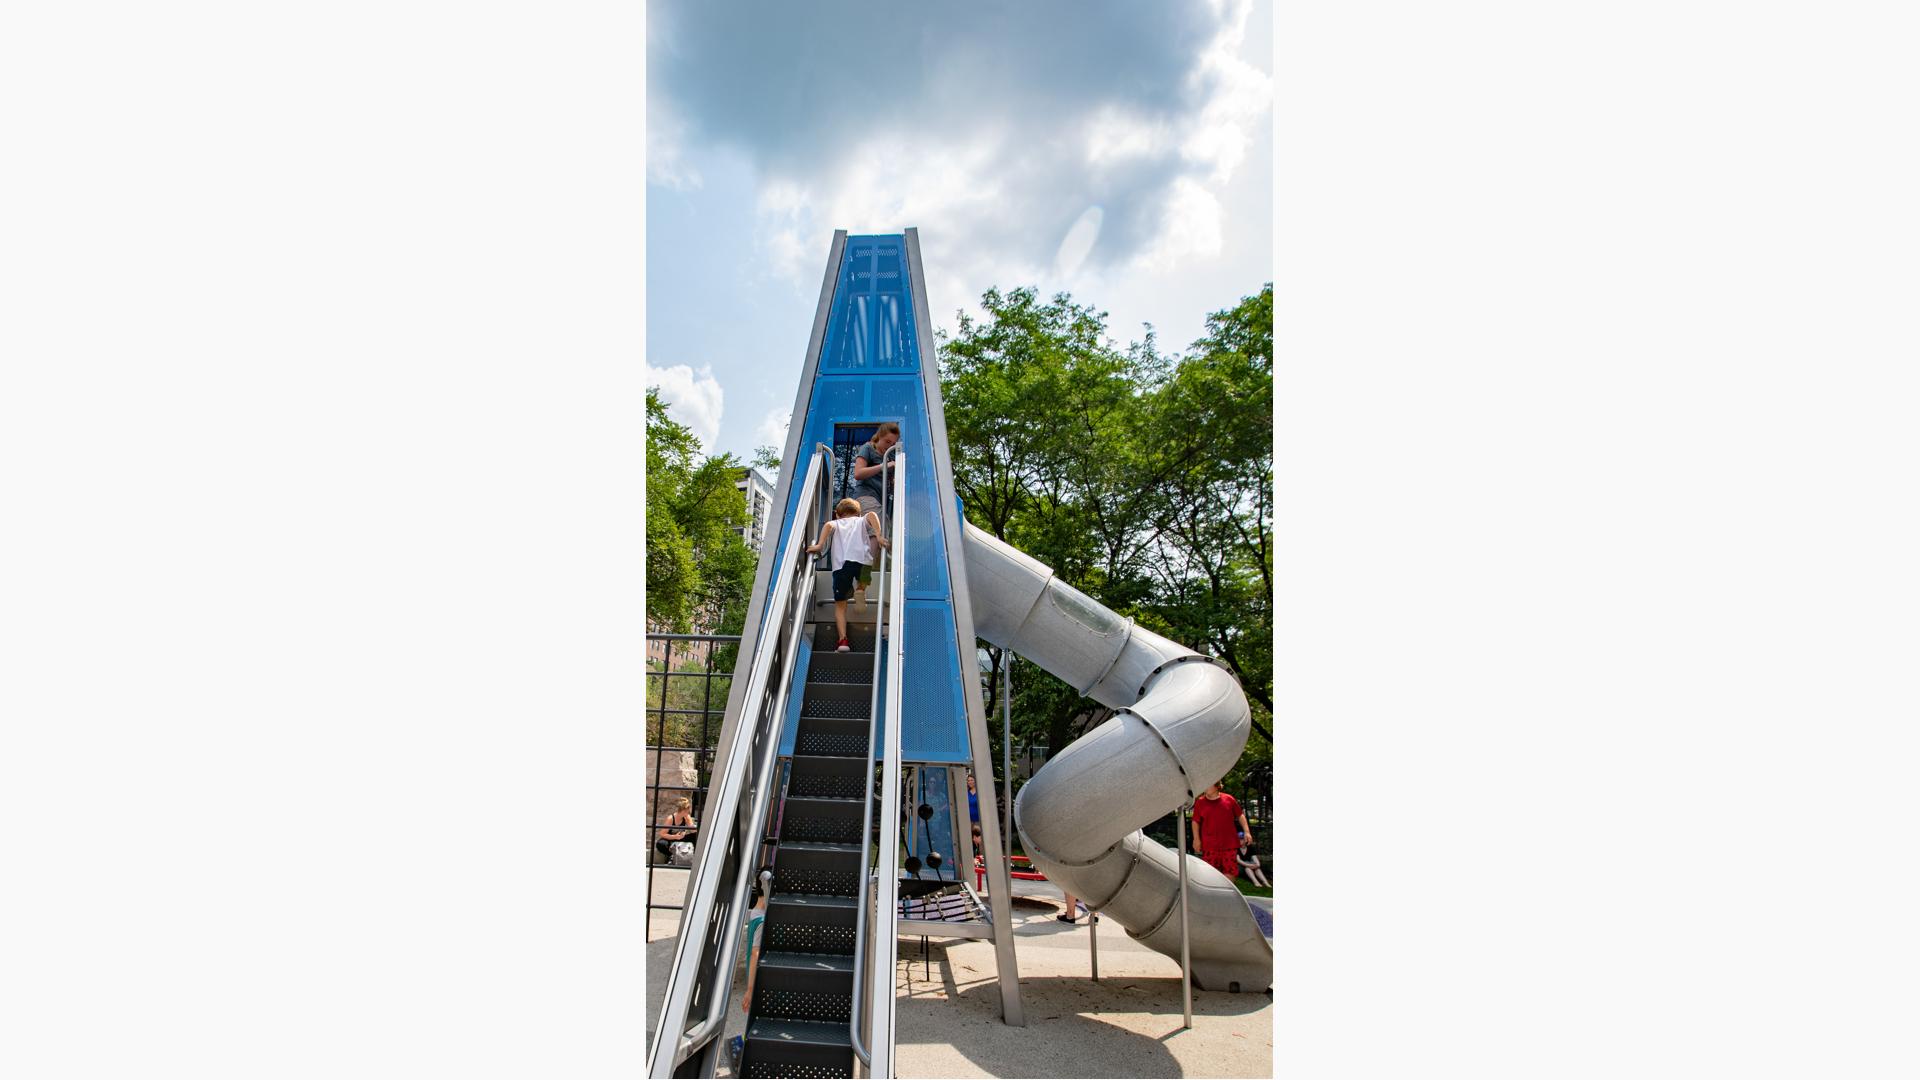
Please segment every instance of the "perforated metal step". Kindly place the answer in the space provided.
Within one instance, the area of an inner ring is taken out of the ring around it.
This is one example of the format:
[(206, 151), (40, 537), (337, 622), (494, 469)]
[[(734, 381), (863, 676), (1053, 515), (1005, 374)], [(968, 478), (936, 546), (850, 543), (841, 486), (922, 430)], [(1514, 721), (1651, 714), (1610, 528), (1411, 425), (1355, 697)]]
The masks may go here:
[(851, 652), (815, 651), (811, 655), (806, 681), (810, 686), (818, 684), (855, 684), (871, 686), (873, 680), (874, 656), (873, 652)]
[(850, 1021), (853, 992), (853, 958), (822, 954), (780, 953), (786, 962), (772, 962), (764, 955), (757, 974), (752, 1005), (757, 1018), (846, 1024)]
[[(847, 617), (850, 627), (857, 625), (862, 626), (871, 631), (875, 624), (877, 603), (863, 606), (850, 600), (848, 604)], [(817, 624), (824, 624), (831, 628), (835, 622), (835, 604), (830, 600), (822, 602), (817, 601), (808, 613), (808, 621)]]
[(853, 1062), (851, 1039), (846, 1022), (836, 1024), (768, 1018), (750, 1021), (746, 1034), (742, 1070), (745, 1077), (851, 1077)]
[(868, 752), (871, 735), (871, 726), (869, 720), (857, 718), (813, 717), (802, 716), (795, 744), (795, 756), (841, 756), (858, 757), (864, 760)]
[[(872, 622), (861, 623), (850, 620), (848, 630), (849, 643), (852, 651), (870, 654), (874, 651), (876, 634)], [(812, 640), (814, 651), (833, 651), (837, 644), (838, 632), (830, 611), (827, 620), (815, 623)]]
[(794, 756), (788, 784), (788, 796), (811, 797), (858, 798), (870, 790), (871, 782), (864, 747), (860, 756)]
[(782, 842), (794, 840), (830, 843), (859, 843), (863, 815), (860, 800), (788, 797), (783, 808), (780, 835)]
[(803, 690), (802, 719), (823, 718), (868, 720), (872, 715), (873, 697), (871, 684), (835, 683), (810, 683)]
[(763, 932), (766, 936), (764, 948), (769, 952), (812, 953), (852, 956), (855, 950), (857, 903), (855, 897), (800, 894), (777, 894), (770, 899)]
[(859, 890), (862, 847), (857, 844), (828, 844), (782, 843), (777, 850), (774, 869), (774, 887), (776, 895), (797, 894), (814, 894), (853, 897)]

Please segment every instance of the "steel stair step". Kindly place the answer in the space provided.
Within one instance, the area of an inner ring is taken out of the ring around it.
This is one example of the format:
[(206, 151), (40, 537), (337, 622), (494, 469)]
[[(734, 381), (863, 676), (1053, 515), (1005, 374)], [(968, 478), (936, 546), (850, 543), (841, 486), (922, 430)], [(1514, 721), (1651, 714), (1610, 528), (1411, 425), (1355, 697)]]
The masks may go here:
[(871, 783), (866, 756), (863, 752), (860, 756), (794, 756), (787, 786), (789, 797), (814, 797), (859, 798), (868, 791)]
[(785, 894), (777, 892), (769, 898), (766, 920), (762, 929), (765, 952), (824, 954), (850, 957), (854, 954), (858, 903), (856, 897), (809, 894)]
[(811, 654), (806, 680), (809, 689), (817, 685), (855, 684), (870, 687), (873, 679), (874, 653), (816, 651)]
[[(877, 603), (870, 603), (863, 606), (852, 600), (848, 600), (847, 619), (850, 628), (854, 626), (863, 626), (871, 630), (875, 627)], [(807, 621), (816, 624), (824, 624), (831, 628), (836, 624), (835, 603), (829, 599), (824, 601), (817, 600), (807, 614)]]
[(804, 687), (801, 713), (803, 721), (813, 719), (856, 719), (864, 722), (870, 719), (873, 705), (871, 681), (864, 683), (840, 683), (810, 682)]
[(767, 971), (777, 970), (838, 973), (852, 975), (855, 965), (853, 957), (827, 954), (790, 953), (780, 952), (763, 952), (760, 961), (760, 972), (764, 975)]
[[(864, 759), (870, 748), (872, 736), (871, 721), (864, 717), (807, 716), (804, 702), (795, 747), (795, 756), (858, 756)], [(863, 711), (867, 703), (860, 703)]]
[(844, 844), (860, 842), (864, 814), (862, 800), (857, 798), (803, 797), (789, 795), (782, 809), (779, 837), (781, 844), (793, 841)]
[(767, 1018), (750, 1021), (745, 1037), (745, 1051), (742, 1062), (742, 1075), (746, 1077), (851, 1077), (854, 1060), (848, 1023), (828, 1023)]
[(778, 850), (860, 855), (862, 851), (862, 846), (859, 842), (843, 843), (830, 843), (791, 841), (781, 841)]
[(816, 895), (851, 896), (859, 890), (862, 852), (858, 843), (803, 843), (781, 843), (776, 850), (773, 870), (775, 895)]
[[(870, 620), (865, 625), (850, 618), (848, 632), (851, 650), (871, 654), (875, 646), (875, 630)], [(833, 651), (837, 645), (839, 632), (829, 610), (827, 620), (814, 622), (813, 651)]]
[(793, 1020), (759, 1019), (750, 1023), (746, 1036), (747, 1040), (759, 1040), (789, 1044), (812, 1045), (827, 1047), (843, 1047), (851, 1051), (850, 1033), (846, 1025)]
[(776, 892), (769, 900), (769, 919), (775, 908), (803, 909), (822, 912), (845, 912), (851, 916), (858, 907), (857, 897), (849, 895), (807, 894), (785, 894)]

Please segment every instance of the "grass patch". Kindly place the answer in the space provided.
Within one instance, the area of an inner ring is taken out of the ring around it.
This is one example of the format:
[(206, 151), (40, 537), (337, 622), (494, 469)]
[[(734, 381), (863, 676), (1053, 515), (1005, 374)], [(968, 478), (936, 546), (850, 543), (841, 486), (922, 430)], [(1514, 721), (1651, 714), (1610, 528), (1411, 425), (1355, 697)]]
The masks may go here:
[(1267, 898), (1272, 898), (1272, 891), (1270, 887), (1263, 887), (1254, 885), (1244, 877), (1236, 877), (1234, 881), (1235, 885), (1244, 895)]

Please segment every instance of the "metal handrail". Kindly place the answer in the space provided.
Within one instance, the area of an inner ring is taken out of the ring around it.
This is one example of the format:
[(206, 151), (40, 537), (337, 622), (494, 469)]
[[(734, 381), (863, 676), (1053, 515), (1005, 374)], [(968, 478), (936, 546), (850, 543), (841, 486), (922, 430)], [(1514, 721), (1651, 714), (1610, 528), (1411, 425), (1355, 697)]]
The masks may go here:
[[(885, 962), (869, 964), (870, 1032), (873, 1052), (869, 1072), (873, 1077), (893, 1076), (895, 970), (898, 956), (898, 938), (892, 922), (898, 915), (898, 869), (900, 857), (900, 776), (902, 757), (901, 691), (904, 679), (904, 575), (897, 560), (891, 586), (888, 632), (889, 657), (885, 715), (885, 758), (882, 765), (882, 807), (888, 819), (882, 823), (881, 850), (875, 861), (874, 878), (878, 888), (875, 912), (884, 912), (889, 921), (888, 931), (875, 943)], [(894, 516), (892, 544), (904, 551), (906, 515), (902, 512)], [(895, 505), (905, 509), (905, 467), (895, 473)]]
[[(723, 835), (737, 827), (743, 785), (752, 785), (752, 811), (734, 880), (731, 914), (742, 913), (748, 886), (754, 876), (779, 747), (779, 727), (784, 719), (803, 618), (794, 618), (795, 586), (803, 566), (811, 574), (811, 560), (801, 562), (810, 495), (818, 490), (823, 473), (820, 454), (809, 465), (796, 508), (801, 514), (775, 577), (766, 626), (774, 631), (758, 642), (739, 716), (743, 724), (735, 736), (716, 795), (719, 804), (709, 811), (695, 868), (688, 882), (693, 901), (681, 928), (649, 1064), (650, 1076), (667, 1077), (697, 1049), (719, 1033), (731, 995), (733, 971), (741, 927), (731, 918), (719, 937), (716, 976), (724, 985), (709, 988), (706, 1017), (690, 1032), (683, 1025), (693, 992), (692, 977), (682, 977), (698, 965), (721, 882), (706, 890), (697, 886), (722, 874), (727, 846)], [(783, 655), (773, 711), (763, 709), (775, 654)], [(756, 733), (764, 736), (758, 763), (748, 760)], [(782, 651), (776, 633), (789, 621), (793, 625)], [(803, 599), (810, 604), (814, 593), (809, 588)], [(703, 930), (689, 935), (695, 925)]]
[[(857, 989), (863, 985), (865, 975), (871, 887), (875, 873), (872, 861), (872, 820), (873, 794), (871, 788), (876, 740), (870, 737), (864, 776), (866, 780), (862, 832), (862, 875), (857, 912), (855, 964), (853, 984)], [(877, 561), (874, 660), (870, 699), (870, 728), (878, 721), (882, 664), (881, 625), (887, 610), (887, 574), (890, 564), (898, 576), (898, 556), (891, 547), (882, 547)], [(857, 1006), (853, 1011), (850, 1026), (851, 1043), (857, 1057), (864, 1064), (871, 1066), (871, 1055), (861, 1035), (861, 1020), (867, 1014)], [(887, 535), (888, 503), (892, 500), (882, 499), (880, 517), (883, 535)], [(881, 465), (898, 455), (901, 447), (897, 443), (883, 454)]]
[[(798, 647), (807, 620), (800, 612), (813, 602), (811, 559), (799, 564), (783, 584), (796, 587), (781, 616), (792, 622), (783, 654), (781, 673), (772, 691), (776, 694), (774, 707), (766, 713), (776, 730), (769, 733), (761, 753), (760, 768), (753, 774), (761, 779), (754, 791), (749, 830), (742, 855), (750, 861), (757, 859), (767, 821), (779, 747), (778, 727), (784, 722)], [(719, 970), (726, 972), (726, 992), (710, 995), (707, 1015), (700, 1025), (682, 1037), (681, 1061), (696, 1048), (720, 1032), (730, 998), (734, 955), (737, 950), (739, 927), (735, 926), (722, 938)], [(731, 911), (743, 913), (752, 874), (742, 874), (735, 885)], [(805, 593), (798, 592), (796, 583), (804, 578), (808, 582)], [(815, 483), (810, 466), (808, 484)]]

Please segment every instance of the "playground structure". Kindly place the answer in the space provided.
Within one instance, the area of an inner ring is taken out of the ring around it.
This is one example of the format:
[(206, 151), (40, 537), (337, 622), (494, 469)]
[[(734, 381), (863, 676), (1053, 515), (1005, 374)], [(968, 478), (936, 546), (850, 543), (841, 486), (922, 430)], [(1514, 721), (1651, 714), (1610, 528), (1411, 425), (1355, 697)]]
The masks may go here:
[[(1259, 992), (1271, 983), (1271, 949), (1236, 887), (1212, 867), (1147, 840), (1140, 828), (1191, 801), (1237, 760), (1249, 732), (1249, 706), (1231, 674), (1211, 660), (1146, 631), (1054, 578), (1049, 568), (966, 523), (953, 487), (917, 233), (852, 237), (835, 232), (773, 503), (781, 515), (777, 541), (764, 546), (725, 715), (649, 1065), (650, 1076), (715, 1076), (723, 1051), (721, 1035), (754, 895), (768, 895), (739, 1076), (892, 1076), (895, 968), (901, 936), (981, 939), (993, 945), (1002, 1022), (1024, 1026), (1010, 911), (1010, 884), (975, 658), (976, 637), (1019, 652), (1116, 713), (1047, 763), (1025, 786), (1012, 811), (1034, 865), (1148, 947), (1180, 961), (1198, 989)], [(804, 552), (847, 489), (851, 453), (885, 420), (900, 424), (901, 442), (889, 451), (882, 530), (893, 542), (874, 567), (872, 604), (849, 606), (850, 652), (839, 652), (826, 569)], [(962, 788), (969, 767), (978, 783), (982, 850), (973, 851)], [(903, 897), (943, 892), (937, 919), (932, 904), (903, 906)], [(983, 852), (986, 895), (965, 880)]]

